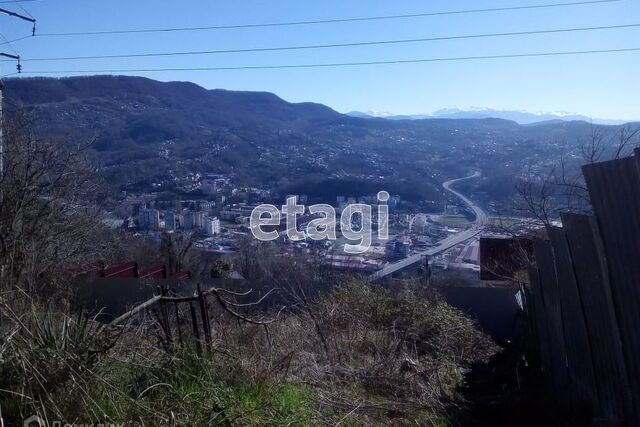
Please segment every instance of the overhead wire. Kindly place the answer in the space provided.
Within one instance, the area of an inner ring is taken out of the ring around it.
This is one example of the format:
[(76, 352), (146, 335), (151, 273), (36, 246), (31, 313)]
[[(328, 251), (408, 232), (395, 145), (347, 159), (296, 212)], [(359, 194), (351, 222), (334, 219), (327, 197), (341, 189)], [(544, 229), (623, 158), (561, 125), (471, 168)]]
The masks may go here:
[(450, 57), (372, 61), (350, 62), (316, 63), (312, 64), (278, 64), (272, 65), (238, 66), (192, 67), (158, 68), (114, 69), (68, 70), (31, 70), (23, 71), (23, 74), (78, 74), (87, 73), (91, 74), (102, 73), (122, 73), (145, 72), (208, 71), (260, 70), (276, 69), (316, 68), (339, 67), (366, 66), (397, 64), (428, 63), (479, 60), (490, 60), (531, 57), (546, 57), (614, 53), (636, 52), (640, 51), (640, 47), (627, 48), (567, 51), (541, 52), (492, 55)]
[[(393, 40), (385, 40), (343, 43), (232, 49), (124, 54), (75, 56), (39, 58), (28, 58), (23, 61), (48, 61), (129, 58), (233, 53), (332, 48), (375, 45), (428, 42), (432, 41), (543, 34), (629, 28), (640, 27), (639, 23), (616, 25), (572, 28), (461, 35)], [(632, 52), (640, 50), (640, 48), (620, 48), (616, 49), (584, 50), (576, 51), (527, 53), (496, 55), (425, 58), (416, 59), (305, 64), (282, 64), (268, 65), (154, 68), (81, 70), (45, 70), (25, 71), (24, 74), (61, 74), (135, 72), (247, 70), (266, 69), (306, 68), (358, 66), (476, 60), (486, 60), (514, 58)], [(420, 17), (534, 9), (551, 8), (619, 2), (623, 0), (589, 0), (558, 3), (444, 11), (409, 14), (299, 21), (193, 27), (92, 31), (49, 33), (40, 33), (36, 37), (95, 35), (208, 30), (303, 25), (395, 19), (414, 18)], [(32, 37), (31, 35), (0, 43), (0, 45), (9, 44)], [(28, 12), (21, 7), (30, 16)]]
[(22, 2), (18, 2), (17, 6), (28, 16), (31, 18), (35, 19), (36, 18), (32, 15), (20, 4)]
[(10, 40), (0, 43), (0, 46), (9, 44), (17, 42), (25, 39), (34, 37), (31, 33), (30, 35), (21, 37), (14, 39)]
[(436, 16), (483, 13), (506, 11), (526, 10), (602, 4), (619, 2), (623, 0), (589, 0), (585, 1), (577, 1), (556, 3), (536, 4), (487, 8), (455, 10), (435, 12), (362, 17), (338, 18), (297, 21), (223, 25), (188, 27), (155, 28), (143, 29), (109, 30), (40, 33), (37, 37), (76, 36), (128, 34), (169, 32), (238, 29), (292, 26), (326, 24), (382, 20), (403, 19)]
[(251, 48), (246, 48), (211, 50), (144, 53), (75, 56), (54, 57), (26, 58), (21, 59), (25, 62), (63, 61), (80, 60), (113, 59), (156, 57), (187, 56), (260, 52), (319, 49), (400, 44), (430, 42), (438, 41), (485, 38), (507, 37), (512, 36), (535, 35), (574, 32), (597, 31), (616, 29), (639, 28), (640, 22), (631, 24), (553, 29), (508, 32), (500, 33), (490, 33), (433, 37), (359, 42), (321, 44)]
[[(16, 55), (19, 55), (17, 51), (14, 48), (11, 41), (7, 40), (3, 33), (0, 32), (0, 38), (5, 41), (1, 44), (4, 45), (8, 45), (8, 46), (12, 52)], [(4, 62), (6, 62), (6, 60), (1, 61)]]

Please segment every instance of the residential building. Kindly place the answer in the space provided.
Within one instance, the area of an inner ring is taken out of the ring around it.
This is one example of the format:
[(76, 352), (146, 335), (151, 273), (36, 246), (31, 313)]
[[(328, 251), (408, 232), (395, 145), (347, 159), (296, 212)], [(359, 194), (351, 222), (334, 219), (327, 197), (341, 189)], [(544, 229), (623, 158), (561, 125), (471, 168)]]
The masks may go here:
[(183, 227), (186, 230), (190, 230), (194, 229), (195, 225), (195, 219), (193, 213), (189, 212), (188, 212), (184, 214)]
[(164, 217), (165, 229), (168, 230), (175, 230), (176, 228), (176, 216), (173, 212), (167, 211), (169, 212), (165, 212)]
[(158, 209), (140, 209), (138, 217), (138, 227), (146, 229), (155, 229), (159, 228), (160, 222), (160, 217)]
[(220, 220), (216, 217), (210, 217), (212, 218), (207, 218), (205, 221), (206, 227), (205, 227), (207, 235), (212, 236), (220, 234), (221, 230)]
[(193, 227), (196, 228), (205, 228), (206, 226), (205, 222), (207, 218), (206, 217), (204, 212), (198, 211), (200, 212), (195, 212), (193, 215)]

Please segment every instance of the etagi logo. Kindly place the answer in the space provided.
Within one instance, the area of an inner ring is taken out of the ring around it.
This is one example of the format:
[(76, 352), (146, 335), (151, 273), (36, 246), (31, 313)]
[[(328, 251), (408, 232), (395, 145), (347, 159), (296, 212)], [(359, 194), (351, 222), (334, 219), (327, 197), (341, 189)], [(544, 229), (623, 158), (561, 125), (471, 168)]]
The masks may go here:
[(32, 415), (24, 420), (23, 423), (23, 427), (46, 427), (45, 420), (40, 417), (36, 415)]
[[(295, 197), (289, 197), (282, 207), (282, 213), (285, 217), (286, 225), (286, 236), (293, 241), (299, 241), (308, 238), (315, 240), (336, 240), (336, 227), (337, 217), (335, 209), (329, 204), (317, 204), (309, 206), (309, 213), (313, 215), (321, 215), (321, 217), (314, 219), (308, 223), (305, 231), (298, 230), (297, 221), (297, 216), (305, 213), (305, 205), (298, 205)], [(340, 229), (342, 234), (347, 240), (357, 242), (357, 244), (345, 244), (344, 251), (350, 254), (361, 254), (370, 249), (372, 241), (372, 206), (367, 204), (350, 204), (345, 207), (340, 216)], [(270, 241), (275, 240), (282, 235), (277, 230), (263, 231), (262, 226), (279, 226), (281, 222), (281, 212), (275, 205), (263, 204), (253, 209), (250, 218), (250, 229), (255, 238), (262, 241)], [(385, 190), (377, 193), (377, 200), (382, 203), (377, 205), (378, 233), (378, 238), (382, 240), (388, 240), (388, 222), (389, 218), (387, 202), (391, 196)], [(354, 221), (358, 217), (360, 221), (359, 227), (354, 227)]]
[[(78, 423), (70, 424), (64, 423), (61, 421), (53, 421), (50, 425), (54, 427), (121, 427), (124, 425), (107, 423), (89, 424), (76, 424)], [(44, 419), (36, 415), (33, 415), (23, 421), (23, 427), (47, 427), (48, 425)]]

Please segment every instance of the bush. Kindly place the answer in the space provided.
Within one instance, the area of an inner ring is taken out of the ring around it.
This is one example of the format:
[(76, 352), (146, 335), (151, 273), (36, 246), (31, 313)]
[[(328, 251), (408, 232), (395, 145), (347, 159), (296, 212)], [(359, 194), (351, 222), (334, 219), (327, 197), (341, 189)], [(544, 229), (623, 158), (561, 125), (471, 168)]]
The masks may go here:
[(331, 290), (314, 303), (298, 306), (268, 325), (246, 324), (222, 309), (212, 315), (213, 341), (201, 355), (190, 344), (174, 345), (167, 353), (153, 337), (153, 322), (140, 321), (110, 334), (90, 319), (79, 321), (60, 314), (31, 312), (22, 317), (25, 329), (5, 338), (0, 367), (2, 372), (0, 400), (6, 419), (19, 421), (24, 414), (36, 413), (65, 422), (100, 423), (128, 423), (132, 425), (336, 425), (446, 425), (448, 409), (457, 402), (456, 388), (463, 382), (463, 374), (472, 364), (485, 360), (497, 350), (490, 340), (478, 331), (472, 321), (433, 295), (422, 295), (419, 289), (406, 284), (393, 291), (372, 287), (357, 281), (350, 281)]

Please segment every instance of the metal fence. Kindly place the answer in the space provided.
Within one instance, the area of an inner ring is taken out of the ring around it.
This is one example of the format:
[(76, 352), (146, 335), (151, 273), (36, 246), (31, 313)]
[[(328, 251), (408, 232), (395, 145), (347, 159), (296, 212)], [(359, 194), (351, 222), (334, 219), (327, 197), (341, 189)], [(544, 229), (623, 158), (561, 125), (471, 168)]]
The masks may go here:
[(535, 266), (530, 269), (530, 304), (539, 342), (542, 364), (549, 387), (559, 399), (579, 400), (590, 404), (597, 420), (604, 425), (640, 425), (640, 150), (635, 151), (636, 156), (583, 166), (583, 171), (595, 215), (561, 214), (562, 227), (547, 227), (548, 239), (534, 239)]

